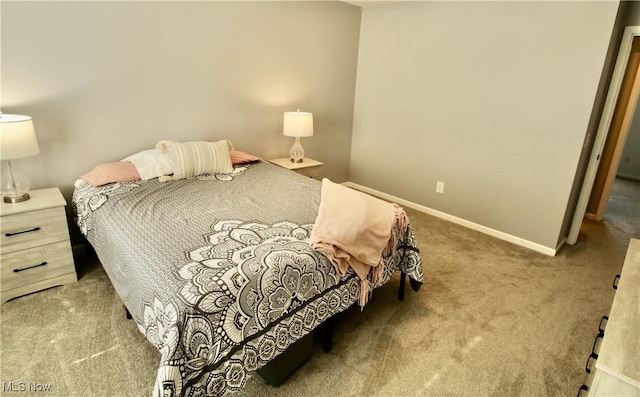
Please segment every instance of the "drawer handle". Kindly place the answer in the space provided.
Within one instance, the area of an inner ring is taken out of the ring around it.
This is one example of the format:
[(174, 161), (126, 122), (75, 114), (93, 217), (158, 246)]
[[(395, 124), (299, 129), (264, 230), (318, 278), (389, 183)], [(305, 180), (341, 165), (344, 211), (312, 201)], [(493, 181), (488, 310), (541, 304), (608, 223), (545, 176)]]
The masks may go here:
[(620, 274), (617, 274), (614, 278), (612, 288), (615, 290), (619, 289), (618, 288), (618, 283), (620, 278)]
[(5, 237), (9, 237), (25, 233), (33, 232), (38, 231), (42, 228), (39, 227), (35, 227), (35, 228), (30, 229), (17, 232), (5, 233)]
[(585, 370), (587, 374), (589, 374), (593, 371), (592, 370), (589, 365), (591, 360), (592, 359), (597, 360), (598, 356), (596, 353), (592, 353), (588, 358), (586, 363)]
[(609, 317), (605, 315), (601, 318), (599, 326), (599, 334), (600, 334), (604, 335), (605, 329), (602, 325), (604, 321), (605, 323), (605, 327), (608, 322), (609, 318)]
[(582, 384), (578, 391), (577, 396), (575, 397), (580, 397), (582, 391), (589, 391), (589, 387), (587, 385), (583, 384)]
[(603, 340), (604, 338), (604, 333), (600, 331), (594, 340), (592, 348), (592, 352), (590, 357), (591, 357), (597, 360), (598, 359), (598, 355), (596, 352), (596, 346), (598, 345), (598, 341), (599, 339)]
[(27, 270), (32, 269), (38, 267), (47, 265), (47, 263), (45, 260), (44, 262), (34, 265), (27, 267), (14, 269), (13, 272), (16, 273)]

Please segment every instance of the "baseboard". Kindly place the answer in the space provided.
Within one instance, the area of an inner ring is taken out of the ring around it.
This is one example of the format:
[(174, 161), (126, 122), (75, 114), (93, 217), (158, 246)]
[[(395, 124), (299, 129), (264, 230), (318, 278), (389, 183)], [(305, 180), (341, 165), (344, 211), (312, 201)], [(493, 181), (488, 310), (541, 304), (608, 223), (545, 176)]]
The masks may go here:
[(632, 174), (618, 173), (617, 172), (616, 176), (624, 178), (638, 181), (640, 180), (640, 176)]
[(558, 244), (556, 248), (555, 252), (558, 253), (562, 247), (566, 244), (567, 244), (567, 239), (565, 236)]
[(558, 251), (559, 247), (555, 249), (541, 245), (537, 243), (490, 228), (437, 210), (379, 191), (351, 182), (344, 182), (343, 185), (381, 198), (425, 213), (451, 222), (468, 228), (497, 238), (550, 256), (555, 256)]

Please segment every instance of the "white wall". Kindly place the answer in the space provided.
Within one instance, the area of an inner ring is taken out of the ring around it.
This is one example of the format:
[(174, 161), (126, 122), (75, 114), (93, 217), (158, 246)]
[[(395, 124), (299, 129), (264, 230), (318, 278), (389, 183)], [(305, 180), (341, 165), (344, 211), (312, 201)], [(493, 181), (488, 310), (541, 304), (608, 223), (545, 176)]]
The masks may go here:
[[(362, 14), (351, 161), (351, 181), (551, 249), (555, 249), (568, 201), (617, 10), (617, 2), (405, 2), (364, 8)], [(445, 194), (435, 193), (436, 180), (445, 182)]]
[(69, 200), (75, 178), (101, 162), (118, 160), (136, 151), (154, 147), (158, 140), (207, 140), (230, 139), (237, 148), (267, 158), (287, 156), (294, 139), (282, 136), (282, 112), (298, 109), (314, 112), (315, 135), (302, 141), (308, 156), (325, 162), (325, 174), (338, 182), (348, 179), (360, 16), (360, 8), (340, 2), (3, 2), (1, 6), (2, 59), (1, 86), (2, 112), (32, 115), (41, 151), (40, 155), (14, 162), (31, 179), (33, 188), (59, 186)]

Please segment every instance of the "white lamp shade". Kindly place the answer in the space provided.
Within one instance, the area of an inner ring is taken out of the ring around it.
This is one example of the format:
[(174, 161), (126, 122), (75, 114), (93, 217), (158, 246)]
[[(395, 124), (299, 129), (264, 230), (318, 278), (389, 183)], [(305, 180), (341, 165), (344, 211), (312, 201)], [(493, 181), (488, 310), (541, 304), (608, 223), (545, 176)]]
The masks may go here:
[(39, 153), (39, 148), (34, 129), (31, 117), (20, 115), (0, 114), (0, 160), (8, 160), (17, 159), (35, 155)]
[(283, 133), (285, 136), (298, 137), (307, 137), (313, 135), (313, 113), (305, 112), (295, 111), (297, 112), (284, 112), (284, 118)]

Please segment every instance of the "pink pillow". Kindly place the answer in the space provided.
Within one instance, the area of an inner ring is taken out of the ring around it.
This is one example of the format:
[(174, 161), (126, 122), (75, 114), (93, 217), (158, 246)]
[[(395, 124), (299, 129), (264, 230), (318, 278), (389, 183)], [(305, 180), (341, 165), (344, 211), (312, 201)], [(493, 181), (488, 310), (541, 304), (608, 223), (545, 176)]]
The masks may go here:
[(261, 161), (262, 159), (256, 156), (251, 155), (241, 151), (233, 150), (230, 153), (232, 163), (234, 166), (237, 165), (251, 163)]
[(119, 162), (114, 162), (101, 164), (95, 167), (91, 171), (79, 177), (94, 186), (102, 186), (110, 183), (141, 180), (141, 178), (134, 164), (128, 161), (123, 161)]

